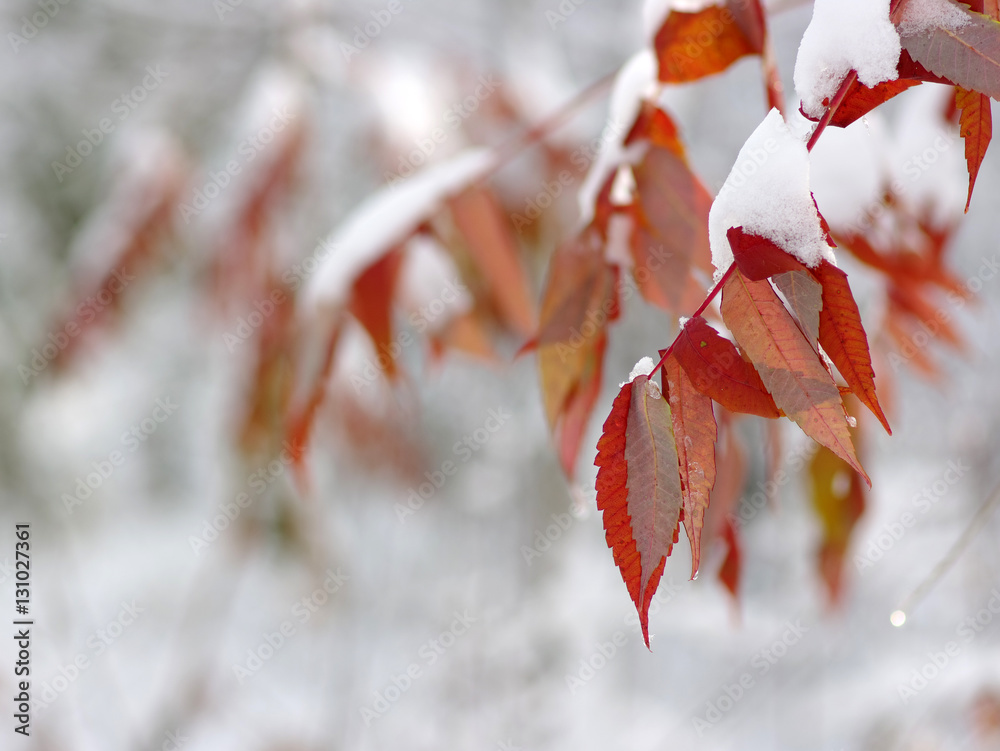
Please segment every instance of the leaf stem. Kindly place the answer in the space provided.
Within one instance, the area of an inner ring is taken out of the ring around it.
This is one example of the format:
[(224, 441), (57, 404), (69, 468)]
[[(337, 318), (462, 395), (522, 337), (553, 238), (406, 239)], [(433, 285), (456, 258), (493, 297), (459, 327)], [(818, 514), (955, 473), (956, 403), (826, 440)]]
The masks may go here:
[[(721, 290), (724, 285), (736, 268), (735, 262), (732, 262), (726, 271), (712, 289), (696, 311), (692, 314), (691, 318), (697, 317), (701, 315)], [(678, 340), (679, 335), (668, 348), (651, 372), (650, 377), (662, 366), (671, 353)]]

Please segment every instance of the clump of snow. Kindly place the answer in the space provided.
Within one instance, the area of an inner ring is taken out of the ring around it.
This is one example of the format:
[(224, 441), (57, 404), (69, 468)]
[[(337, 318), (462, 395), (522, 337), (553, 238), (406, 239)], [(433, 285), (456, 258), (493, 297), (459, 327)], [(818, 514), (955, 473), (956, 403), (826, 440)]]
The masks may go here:
[(653, 370), (655, 364), (651, 358), (647, 356), (640, 359), (631, 370), (627, 381), (619, 384), (620, 388), (624, 386), (626, 382), (629, 383), (633, 382), (637, 377), (643, 375), (648, 376)]
[(843, 79), (851, 69), (856, 69), (860, 83), (870, 87), (878, 83), (897, 79), (897, 67), (901, 49), (899, 36), (889, 18), (889, 0), (816, 0), (811, 21), (803, 36), (798, 52), (793, 77), (796, 91), (802, 102), (803, 110), (812, 117), (820, 117), (825, 109), (823, 101), (834, 96)]
[(969, 23), (969, 16), (949, 0), (909, 0), (905, 6), (899, 26), (899, 35), (904, 36), (914, 36), (928, 31), (936, 27), (940, 27), (951, 30), (955, 30)]
[(722, 5), (722, 0), (645, 0), (642, 13), (643, 25), (647, 38), (652, 39), (663, 24), (671, 11), (694, 13), (701, 11), (712, 5)]
[(331, 234), (326, 244), (335, 247), (312, 277), (302, 296), (306, 307), (336, 307), (342, 304), (352, 284), (359, 274), (389, 248), (405, 239), (431, 212), (446, 197), (484, 173), (494, 164), (495, 156), (489, 149), (476, 149), (464, 152), (456, 157), (428, 168), (395, 186), (387, 186), (368, 198)]
[(804, 143), (793, 135), (776, 109), (772, 109), (743, 146), (734, 166), (711, 208), (709, 216), (709, 237), (717, 278), (728, 269), (734, 259), (726, 234), (731, 227), (742, 226), (745, 232), (769, 239), (810, 267), (815, 267), (823, 258), (833, 261), (833, 254), (826, 241), (810, 191), (809, 180), (809, 155)]
[(661, 87), (657, 77), (657, 61), (652, 49), (645, 48), (633, 56), (623, 67), (616, 79), (610, 99), (608, 122), (602, 135), (602, 145), (581, 185), (578, 195), (581, 217), (584, 224), (589, 223), (593, 216), (595, 202), (601, 188), (612, 170), (629, 161), (627, 151), (622, 144), (637, 117), (644, 99), (655, 99)]

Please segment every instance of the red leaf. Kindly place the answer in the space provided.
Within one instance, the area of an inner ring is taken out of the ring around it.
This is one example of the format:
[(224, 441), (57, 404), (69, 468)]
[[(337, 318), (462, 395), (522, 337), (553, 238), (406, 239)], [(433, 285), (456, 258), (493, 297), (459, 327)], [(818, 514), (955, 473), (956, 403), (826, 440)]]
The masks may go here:
[(715, 444), (717, 436), (717, 427), (711, 400), (697, 390), (676, 358), (671, 356), (663, 363), (663, 379), (670, 406), (680, 472), (684, 525), (690, 543), (692, 556), (692, 579), (697, 574), (700, 562), (702, 529), (716, 475), (715, 458)]
[[(680, 310), (692, 266), (710, 270), (710, 254), (708, 234), (708, 215), (713, 199), (687, 164), (678, 142), (666, 140), (667, 124), (661, 124), (658, 128), (666, 145), (660, 146), (654, 141), (640, 162), (633, 166), (637, 198), (631, 248), (635, 264), (634, 276), (641, 293), (650, 302), (670, 311)], [(656, 110), (667, 120), (666, 114)]]
[(761, 50), (759, 38), (750, 38), (757, 36), (756, 30), (743, 28), (730, 8), (713, 5), (694, 13), (671, 11), (653, 39), (659, 65), (659, 80), (666, 83), (685, 83), (723, 71), (738, 59), (746, 55), (759, 54)]
[(969, 175), (969, 185), (966, 209), (968, 211), (977, 175), (992, 137), (992, 119), (990, 97), (980, 93), (956, 87), (955, 105), (961, 110), (960, 121), (960, 132), (965, 144), (965, 153)]
[(849, 89), (847, 94), (830, 121), (830, 125), (838, 127), (846, 127), (862, 117), (878, 106), (906, 90), (920, 84), (920, 81), (901, 78), (895, 80), (882, 82), (871, 88), (867, 87), (855, 80)]
[(702, 317), (698, 316), (688, 320), (674, 345), (673, 355), (683, 367), (695, 388), (730, 411), (757, 415), (768, 418), (778, 418), (780, 414), (771, 396), (765, 389), (758, 374), (750, 364), (746, 362), (732, 342), (722, 337)]
[(722, 565), (718, 573), (718, 577), (733, 597), (737, 599), (741, 570), (741, 564), (742, 556), (735, 526), (732, 520), (728, 516), (724, 522), (722, 537), (727, 547), (727, 552)]
[(727, 238), (732, 249), (736, 265), (745, 278), (755, 281), (759, 281), (777, 274), (793, 271), (806, 271), (806, 267), (794, 257), (782, 249), (771, 240), (744, 232), (742, 227), (732, 227), (727, 232)]
[(855, 454), (839, 389), (816, 352), (796, 325), (768, 282), (748, 280), (738, 271), (729, 278), (723, 289), (722, 316), (737, 341), (747, 354), (778, 407), (802, 428), (805, 433), (849, 462), (859, 472), (865, 474)]
[[(396, 283), (401, 265), (402, 254), (398, 248), (394, 248), (381, 257), (362, 272), (352, 285), (350, 302), (348, 309), (367, 331), (378, 353), (388, 353), (393, 340), (392, 323), (392, 305)], [(387, 364), (384, 369), (390, 379), (395, 377), (397, 371), (395, 359), (386, 355)]]
[(812, 498), (813, 506), (820, 520), (823, 535), (818, 555), (820, 573), (826, 583), (832, 602), (837, 602), (842, 592), (843, 566), (845, 556), (849, 546), (851, 533), (865, 507), (864, 489), (860, 477), (847, 463), (827, 449), (820, 447), (810, 462), (809, 471), (812, 487)]
[(602, 510), (607, 542), (638, 612), (645, 642), (649, 647), (648, 624), (648, 608), (677, 535), (682, 512), (682, 503), (677, 455), (672, 432), (670, 408), (654, 384), (650, 383), (647, 376), (639, 376), (624, 385), (614, 402), (599, 443), (595, 465), (599, 467), (595, 485), (598, 509)]
[(980, 92), (995, 98), (1000, 98), (1000, 23), (986, 16), (973, 12), (959, 3), (948, 3), (952, 8), (966, 17), (966, 23), (956, 29), (934, 26), (929, 31), (910, 35), (901, 33), (901, 44), (914, 60), (933, 73), (966, 89)]
[(859, 310), (851, 292), (845, 273), (824, 259), (812, 273), (821, 284), (823, 305), (820, 311), (819, 342), (855, 394), (878, 419), (890, 435), (892, 431), (877, 399), (868, 340), (861, 321)]
[(515, 332), (528, 337), (535, 327), (535, 312), (534, 297), (519, 257), (518, 249), (505, 214), (496, 197), (487, 189), (473, 185), (447, 201), (455, 224), (462, 235), (469, 252), (490, 286), (492, 296), (503, 319)]

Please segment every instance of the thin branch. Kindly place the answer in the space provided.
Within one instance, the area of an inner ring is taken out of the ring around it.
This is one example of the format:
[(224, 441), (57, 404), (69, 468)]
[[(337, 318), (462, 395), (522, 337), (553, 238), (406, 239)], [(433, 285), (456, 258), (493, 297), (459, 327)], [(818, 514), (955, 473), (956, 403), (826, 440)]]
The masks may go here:
[(945, 556), (922, 582), (905, 598), (898, 611), (905, 614), (917, 606), (927, 594), (951, 568), (962, 554), (966, 551), (974, 538), (982, 529), (991, 515), (1000, 503), (1000, 484), (998, 484)]

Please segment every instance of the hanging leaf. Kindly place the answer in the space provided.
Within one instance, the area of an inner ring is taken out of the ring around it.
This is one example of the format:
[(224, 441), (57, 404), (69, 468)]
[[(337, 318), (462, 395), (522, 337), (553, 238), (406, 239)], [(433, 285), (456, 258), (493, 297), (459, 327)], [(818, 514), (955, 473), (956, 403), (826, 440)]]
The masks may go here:
[(595, 462), (599, 469), (596, 480), (597, 506), (602, 512), (607, 541), (631, 597), (637, 609), (645, 643), (649, 646), (648, 609), (677, 536), (682, 513), (682, 501), (677, 454), (672, 431), (670, 409), (659, 389), (643, 374), (624, 385), (614, 401), (611, 413), (605, 423)]

